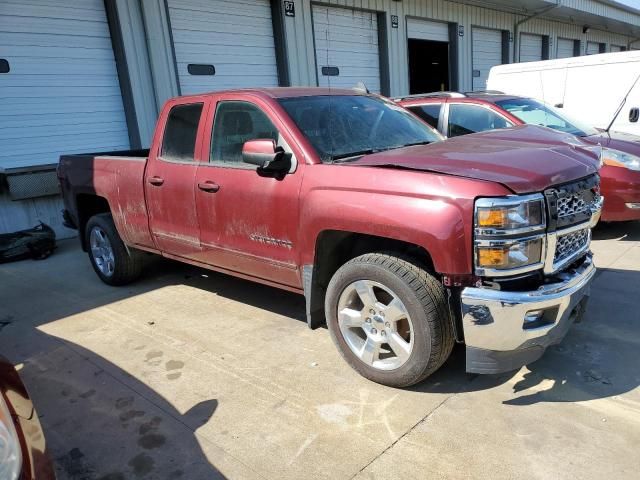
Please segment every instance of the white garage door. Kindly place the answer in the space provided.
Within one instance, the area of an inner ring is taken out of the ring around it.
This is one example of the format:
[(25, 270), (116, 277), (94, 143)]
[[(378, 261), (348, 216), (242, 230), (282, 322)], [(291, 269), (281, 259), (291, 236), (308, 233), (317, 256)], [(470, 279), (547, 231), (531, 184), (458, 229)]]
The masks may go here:
[(599, 54), (600, 52), (600, 43), (596, 42), (587, 42), (586, 50), (586, 54), (588, 55)]
[(314, 5), (312, 9), (318, 82), (319, 86), (327, 86), (347, 88), (352, 88), (360, 81), (365, 83), (370, 91), (381, 92), (377, 17), (375, 13), (351, 9), (329, 7)]
[(498, 30), (479, 28), (472, 28), (472, 35), (473, 76), (473, 90), (485, 90), (490, 69), (494, 66), (502, 64), (502, 32)]
[(557, 51), (556, 58), (567, 58), (574, 57), (574, 40), (562, 38), (558, 38), (557, 43)]
[(541, 35), (527, 34), (524, 33), (520, 35), (520, 62), (538, 61), (542, 60), (542, 51), (543, 39)]
[[(278, 86), (278, 79), (270, 1), (266, 0), (229, 1), (225, 0), (168, 0), (169, 13), (181, 93), (188, 94), (234, 88)], [(212, 75), (211, 65), (216, 73)]]
[(0, 75), (0, 167), (8, 168), (56, 163), (61, 154), (91, 151), (129, 149), (129, 140), (118, 77), (103, 0), (79, 0), (72, 6), (53, 0), (0, 2), (0, 59), (6, 59), (9, 65), (9, 72)]
[(411, 39), (416, 39), (449, 42), (449, 28), (448, 23), (410, 18), (407, 21), (407, 37)]

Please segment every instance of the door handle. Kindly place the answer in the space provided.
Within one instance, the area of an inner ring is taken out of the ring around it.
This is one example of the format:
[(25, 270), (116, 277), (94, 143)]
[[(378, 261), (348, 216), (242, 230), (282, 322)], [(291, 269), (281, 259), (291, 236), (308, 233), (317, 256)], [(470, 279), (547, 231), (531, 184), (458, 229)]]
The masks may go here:
[(159, 186), (163, 185), (164, 181), (165, 180), (157, 176), (153, 176), (148, 178), (148, 183), (155, 186)]
[(629, 122), (633, 123), (638, 122), (638, 121), (640, 117), (640, 110), (638, 107), (634, 107), (630, 109), (629, 114)]
[(197, 184), (198, 188), (203, 191), (213, 193), (217, 192), (220, 188), (220, 186), (219, 185), (215, 183), (210, 181), (205, 181), (207, 182), (201, 182)]

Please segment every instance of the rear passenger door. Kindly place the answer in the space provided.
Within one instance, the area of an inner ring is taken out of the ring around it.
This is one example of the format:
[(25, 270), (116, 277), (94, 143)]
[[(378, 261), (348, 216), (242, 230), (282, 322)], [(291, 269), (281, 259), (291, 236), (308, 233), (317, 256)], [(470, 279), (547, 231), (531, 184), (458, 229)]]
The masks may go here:
[(515, 125), (504, 117), (487, 106), (470, 104), (471, 103), (449, 103), (448, 108), (446, 125), (447, 124), (446, 132), (442, 132), (448, 137), (452, 137), (496, 129), (508, 128)]
[[(299, 207), (298, 202), (303, 166), (298, 164), (297, 158), (303, 157), (292, 150), (276, 115), (270, 114), (269, 106), (251, 97), (239, 96), (231, 98), (218, 98), (207, 123), (205, 144), (210, 143), (208, 161), (199, 165), (196, 177), (196, 201), (201, 232), (200, 239), (203, 250), (200, 255), (201, 261), (217, 267), (291, 286), (300, 287), (296, 255)], [(242, 149), (245, 142), (257, 139), (272, 139), (291, 156), (293, 166), (289, 173), (281, 177), (258, 172), (255, 166), (243, 163)]]
[(167, 105), (168, 113), (159, 148), (151, 151), (145, 172), (144, 187), (150, 228), (156, 247), (164, 252), (182, 257), (193, 258), (200, 249), (199, 228), (197, 216), (194, 186), (199, 151), (198, 142), (201, 138), (201, 134), (206, 102), (203, 98), (192, 103)]

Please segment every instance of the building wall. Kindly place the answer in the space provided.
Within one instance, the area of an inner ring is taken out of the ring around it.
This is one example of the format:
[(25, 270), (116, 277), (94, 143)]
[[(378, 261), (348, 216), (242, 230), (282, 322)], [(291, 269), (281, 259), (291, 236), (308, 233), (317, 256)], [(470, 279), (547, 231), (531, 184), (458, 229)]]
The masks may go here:
[[(458, 38), (458, 55), (459, 89), (465, 91), (472, 90), (472, 47), (471, 28), (475, 26), (510, 31), (513, 35), (516, 23), (526, 17), (514, 13), (443, 0), (406, 0), (399, 2), (388, 0), (324, 0), (324, 4), (384, 12), (387, 25), (391, 96), (402, 95), (409, 93), (406, 21), (406, 17), (415, 17), (456, 23), (464, 28), (464, 36)], [(285, 17), (286, 40), (289, 62), (291, 84), (297, 86), (316, 85), (316, 75), (311, 8), (311, 2), (297, 0), (296, 5), (296, 17)], [(570, 24), (543, 18), (535, 18), (519, 26), (519, 32), (550, 36), (550, 58), (555, 58), (557, 37), (581, 40), (581, 54), (584, 54), (587, 40), (607, 44), (607, 52), (610, 44), (625, 45), (633, 38), (626, 36), (593, 28), (586, 34), (582, 33), (582, 25)], [(396, 15), (400, 18), (398, 28), (391, 28), (391, 15)], [(510, 41), (510, 58), (513, 62), (513, 52), (516, 41)], [(596, 2), (587, 2), (595, 5), (586, 5), (598, 13)], [(574, 3), (586, 3), (575, 0)]]

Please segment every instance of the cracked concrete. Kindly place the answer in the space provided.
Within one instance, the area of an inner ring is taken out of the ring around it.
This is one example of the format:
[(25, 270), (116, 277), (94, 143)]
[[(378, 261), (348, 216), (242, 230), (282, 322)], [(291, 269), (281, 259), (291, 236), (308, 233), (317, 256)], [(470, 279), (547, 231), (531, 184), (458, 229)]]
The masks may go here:
[(173, 479), (247, 478), (251, 479), (504, 478), (636, 478), (640, 460), (634, 453), (640, 444), (640, 374), (637, 368), (640, 325), (640, 223), (599, 227), (593, 246), (599, 268), (586, 321), (574, 326), (563, 343), (549, 350), (543, 359), (519, 371), (494, 377), (464, 374), (464, 351), (460, 347), (438, 373), (414, 388), (403, 390), (382, 387), (362, 379), (342, 362), (325, 329), (311, 331), (305, 326), (303, 297), (161, 259), (152, 263), (139, 283), (115, 289), (101, 284), (75, 241), (63, 241), (55, 255), (42, 262), (24, 261), (0, 266), (0, 352), (17, 364), (38, 409), (60, 480)]

